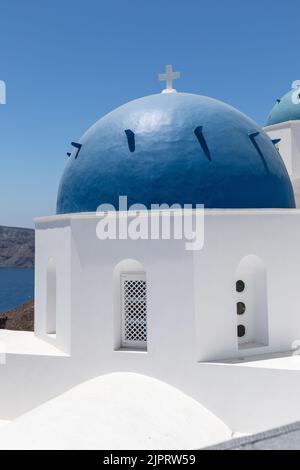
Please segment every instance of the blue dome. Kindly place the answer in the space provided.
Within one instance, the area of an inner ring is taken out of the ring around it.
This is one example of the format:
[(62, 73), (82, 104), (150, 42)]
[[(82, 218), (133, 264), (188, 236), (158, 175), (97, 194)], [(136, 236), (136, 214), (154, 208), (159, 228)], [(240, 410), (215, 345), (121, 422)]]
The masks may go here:
[(151, 204), (204, 204), (206, 208), (295, 208), (294, 196), (290, 180), (283, 162), (272, 142), (260, 127), (247, 117), (232, 107), (214, 99), (197, 95), (181, 93), (163, 93), (138, 99), (121, 106), (105, 116), (93, 125), (83, 136), (68, 160), (59, 187), (57, 205), (57, 214), (96, 211), (98, 206), (103, 203), (113, 204), (117, 209), (119, 195), (127, 196), (129, 206), (137, 202), (150, 208)]
[(294, 120), (300, 120), (300, 88), (292, 88), (289, 92), (284, 95), (281, 99), (277, 101), (270, 113), (267, 120), (267, 126), (283, 122)]

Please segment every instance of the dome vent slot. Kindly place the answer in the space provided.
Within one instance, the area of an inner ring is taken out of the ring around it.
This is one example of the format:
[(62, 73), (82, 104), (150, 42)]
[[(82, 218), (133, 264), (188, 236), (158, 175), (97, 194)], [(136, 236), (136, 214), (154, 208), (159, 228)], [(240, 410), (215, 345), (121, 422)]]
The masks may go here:
[(126, 129), (125, 132), (127, 138), (128, 144), (128, 145), (130, 152), (134, 152), (135, 150), (135, 135), (133, 131), (129, 129)]
[(82, 146), (82, 144), (74, 142), (71, 142), (71, 145), (77, 149), (77, 151), (74, 158), (76, 159), (78, 156)]
[(212, 160), (210, 152), (208, 147), (202, 130), (203, 128), (203, 126), (199, 126), (195, 128), (194, 133), (195, 134), (202, 149), (207, 159), (210, 161)]
[(256, 140), (256, 137), (260, 135), (260, 132), (258, 131), (252, 131), (248, 133), (248, 135), (253, 145), (257, 151), (265, 168), (266, 171), (268, 171), (268, 167), (264, 156)]

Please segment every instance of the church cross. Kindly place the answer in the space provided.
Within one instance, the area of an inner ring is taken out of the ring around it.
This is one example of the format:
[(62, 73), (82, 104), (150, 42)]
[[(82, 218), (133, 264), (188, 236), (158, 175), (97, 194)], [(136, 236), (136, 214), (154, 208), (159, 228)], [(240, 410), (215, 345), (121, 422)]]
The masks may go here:
[(166, 65), (166, 68), (165, 73), (159, 74), (159, 77), (158, 77), (160, 81), (166, 81), (166, 87), (163, 91), (163, 93), (176, 91), (177, 90), (173, 89), (173, 80), (176, 79), (180, 78), (180, 72), (174, 72), (173, 69), (172, 65)]

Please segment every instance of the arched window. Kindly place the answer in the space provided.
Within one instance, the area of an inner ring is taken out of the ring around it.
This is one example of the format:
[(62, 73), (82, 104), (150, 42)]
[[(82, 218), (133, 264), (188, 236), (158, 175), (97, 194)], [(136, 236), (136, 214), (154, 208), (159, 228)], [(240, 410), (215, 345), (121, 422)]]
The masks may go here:
[(56, 305), (57, 301), (56, 282), (56, 265), (54, 260), (50, 259), (47, 266), (47, 290), (46, 294), (47, 298), (46, 309), (47, 309), (46, 314), (46, 330), (47, 334), (56, 334)]
[(117, 347), (128, 348), (147, 349), (147, 291), (146, 274), (143, 265), (138, 261), (131, 259), (127, 259), (120, 262), (114, 270), (115, 292), (116, 323), (119, 327), (119, 331), (117, 343)]
[(268, 344), (268, 313), (267, 290), (267, 272), (264, 264), (258, 256), (254, 255), (248, 255), (242, 259), (238, 266), (236, 277), (236, 308), (237, 334), (239, 347), (266, 345)]

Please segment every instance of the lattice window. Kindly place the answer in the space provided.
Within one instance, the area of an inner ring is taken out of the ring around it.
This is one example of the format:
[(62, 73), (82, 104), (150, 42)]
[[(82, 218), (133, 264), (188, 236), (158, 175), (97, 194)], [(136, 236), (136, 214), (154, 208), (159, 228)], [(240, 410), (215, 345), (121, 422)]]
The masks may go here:
[(121, 277), (122, 312), (122, 346), (145, 347), (147, 340), (147, 291), (145, 275), (143, 272), (138, 274), (123, 274)]

